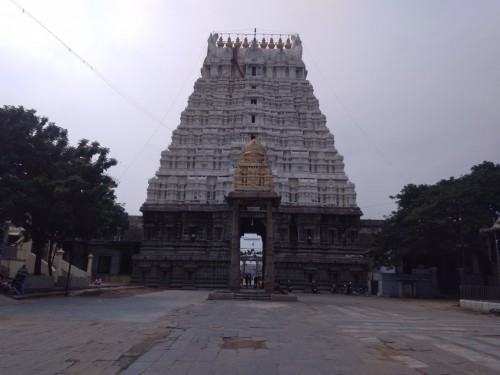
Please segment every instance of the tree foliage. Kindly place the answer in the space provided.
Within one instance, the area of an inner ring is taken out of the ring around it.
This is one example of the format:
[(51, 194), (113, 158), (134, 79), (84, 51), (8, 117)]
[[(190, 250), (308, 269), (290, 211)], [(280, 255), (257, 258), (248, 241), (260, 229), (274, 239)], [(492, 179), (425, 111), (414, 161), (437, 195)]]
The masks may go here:
[(400, 265), (405, 261), (420, 265), (432, 265), (436, 259), (444, 257), (458, 265), (469, 264), (472, 256), (476, 256), (481, 260), (487, 256), (483, 240), (480, 235), (480, 229), (492, 225), (493, 216), (500, 202), (500, 165), (487, 161), (472, 167), (470, 173), (459, 178), (451, 178), (440, 181), (434, 185), (406, 185), (399, 194), (390, 198), (397, 200), (397, 210), (388, 217), (384, 228), (376, 238), (376, 247), (373, 253), (375, 263), (380, 266)]
[(4, 141), (0, 158), (0, 220), (11, 220), (15, 225), (23, 227), (25, 233), (33, 242), (33, 251), (37, 257), (34, 274), (40, 274), (42, 252), (48, 243), (54, 244), (66, 239), (76, 238), (89, 239), (96, 236), (102, 237), (115, 233), (118, 227), (125, 228), (127, 219), (123, 206), (117, 204), (114, 190), (118, 184), (105, 172), (116, 164), (116, 160), (108, 157), (109, 150), (100, 146), (99, 143), (82, 140), (75, 146), (69, 146), (67, 131), (49, 122), (47, 118), (36, 116), (35, 110), (26, 110), (22, 107), (4, 106), (0, 111), (0, 129)]

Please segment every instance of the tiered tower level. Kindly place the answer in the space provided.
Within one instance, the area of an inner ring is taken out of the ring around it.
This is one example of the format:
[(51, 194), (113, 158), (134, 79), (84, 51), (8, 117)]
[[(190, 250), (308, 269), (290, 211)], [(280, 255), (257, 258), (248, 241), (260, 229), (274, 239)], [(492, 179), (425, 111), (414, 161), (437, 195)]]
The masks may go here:
[(307, 79), (307, 71), (302, 58), (302, 45), (298, 34), (282, 42), (282, 38), (248, 42), (237, 37), (233, 43), (230, 36), (225, 40), (215, 34), (208, 39), (208, 52), (193, 92), (181, 117), (180, 126), (173, 132), (171, 145), (161, 155), (160, 167), (155, 176), (149, 182), (146, 206), (168, 204), (221, 204), (231, 189), (233, 175), (236, 169), (241, 148), (249, 139), (252, 133), (266, 148), (274, 180), (275, 190), (281, 198), (281, 205), (328, 207), (356, 207), (356, 195), (354, 186), (345, 174), (343, 158), (334, 147), (334, 137), (326, 125), (326, 118), (321, 112), (311, 84)]
[[(298, 35), (274, 36), (256, 36), (220, 35), (213, 33), (208, 39), (207, 55), (179, 125), (173, 132), (170, 147), (161, 153), (160, 167), (149, 183), (146, 202), (142, 205), (144, 233), (140, 254), (134, 257), (134, 281), (177, 287), (224, 287), (228, 286), (231, 247), (241, 233), (258, 233), (268, 245), (263, 246), (273, 251), (276, 285), (282, 280), (291, 280), (295, 287), (307, 287), (313, 278), (320, 287), (336, 281), (350, 281), (360, 285), (366, 278), (366, 264), (361, 255), (358, 238), (360, 210), (357, 206), (354, 184), (349, 181), (344, 169), (343, 157), (339, 154), (313, 91), (302, 56), (302, 44)], [(251, 179), (254, 174), (259, 176), (278, 198), (269, 206), (260, 205), (254, 194), (252, 200), (240, 200), (228, 197), (235, 186)], [(265, 148), (268, 165), (266, 175), (250, 162), (243, 161), (238, 170), (242, 148), (252, 137)], [(272, 209), (272, 224), (267, 213)]]

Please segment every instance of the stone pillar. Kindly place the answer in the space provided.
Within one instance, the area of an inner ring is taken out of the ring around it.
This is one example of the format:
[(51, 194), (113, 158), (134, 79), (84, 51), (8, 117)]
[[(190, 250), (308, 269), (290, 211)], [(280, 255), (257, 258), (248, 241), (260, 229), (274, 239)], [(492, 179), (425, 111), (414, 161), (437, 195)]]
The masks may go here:
[(87, 268), (86, 272), (87, 276), (92, 276), (92, 269), (93, 261), (94, 257), (93, 254), (89, 254), (88, 257), (88, 261)]
[(231, 291), (239, 291), (240, 285), (240, 244), (239, 221), (239, 214), (240, 206), (238, 201), (235, 201), (233, 205), (232, 231), (231, 254), (230, 259), (229, 286)]
[(266, 204), (266, 240), (265, 263), (265, 293), (272, 293), (274, 290), (274, 260), (273, 237), (272, 210), (272, 202), (269, 200)]
[(54, 274), (54, 277), (57, 281), (58, 276), (62, 276), (62, 266), (63, 254), (65, 253), (62, 249), (58, 249), (56, 252), (55, 261), (55, 266), (56, 270)]

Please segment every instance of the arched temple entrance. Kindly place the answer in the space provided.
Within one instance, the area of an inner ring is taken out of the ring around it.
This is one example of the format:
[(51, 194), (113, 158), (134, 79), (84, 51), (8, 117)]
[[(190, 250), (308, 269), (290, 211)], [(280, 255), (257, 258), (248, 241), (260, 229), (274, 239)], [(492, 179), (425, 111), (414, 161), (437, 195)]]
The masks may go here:
[(273, 180), (265, 148), (252, 136), (250, 141), (242, 147), (238, 167), (234, 174), (233, 189), (226, 198), (227, 203), (232, 207), (232, 230), (229, 284), (231, 290), (236, 291), (240, 289), (240, 235), (254, 223), (261, 235), (263, 240), (263, 270), (264, 288), (267, 293), (271, 293), (274, 289), (274, 261), (272, 208), (279, 205), (280, 199), (273, 189)]
[(229, 277), (229, 286), (232, 291), (238, 291), (240, 287), (240, 238), (242, 233), (242, 227), (244, 227), (248, 217), (254, 215), (254, 222), (262, 221), (263, 245), (263, 270), (264, 288), (267, 293), (271, 293), (274, 289), (274, 253), (272, 232), (273, 234), (272, 208), (279, 205), (280, 199), (275, 192), (271, 192), (232, 191), (226, 199), (228, 203), (232, 208), (232, 231), (230, 264)]

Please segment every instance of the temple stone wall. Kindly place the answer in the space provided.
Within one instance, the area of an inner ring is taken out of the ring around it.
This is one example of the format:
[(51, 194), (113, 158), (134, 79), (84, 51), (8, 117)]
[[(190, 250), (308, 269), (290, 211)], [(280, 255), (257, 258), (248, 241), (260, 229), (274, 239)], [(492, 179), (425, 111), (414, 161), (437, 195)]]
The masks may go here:
[[(180, 206), (164, 207), (164, 211), (145, 211), (144, 222), (148, 223), (140, 254), (135, 257), (133, 279), (138, 282), (169, 287), (218, 288), (227, 287), (231, 247), (231, 211), (224, 207), (209, 212), (193, 211), (184, 211)], [(327, 288), (333, 281), (350, 281), (362, 286), (366, 281), (366, 262), (361, 253), (359, 239), (359, 222), (357, 216), (349, 215), (343, 212), (299, 212), (291, 208), (280, 207), (273, 210), (273, 242), (275, 254), (275, 276), (278, 281), (291, 280), (296, 288), (308, 288), (310, 276), (315, 279), (319, 287)], [(262, 219), (258, 212), (250, 214), (257, 220)]]

